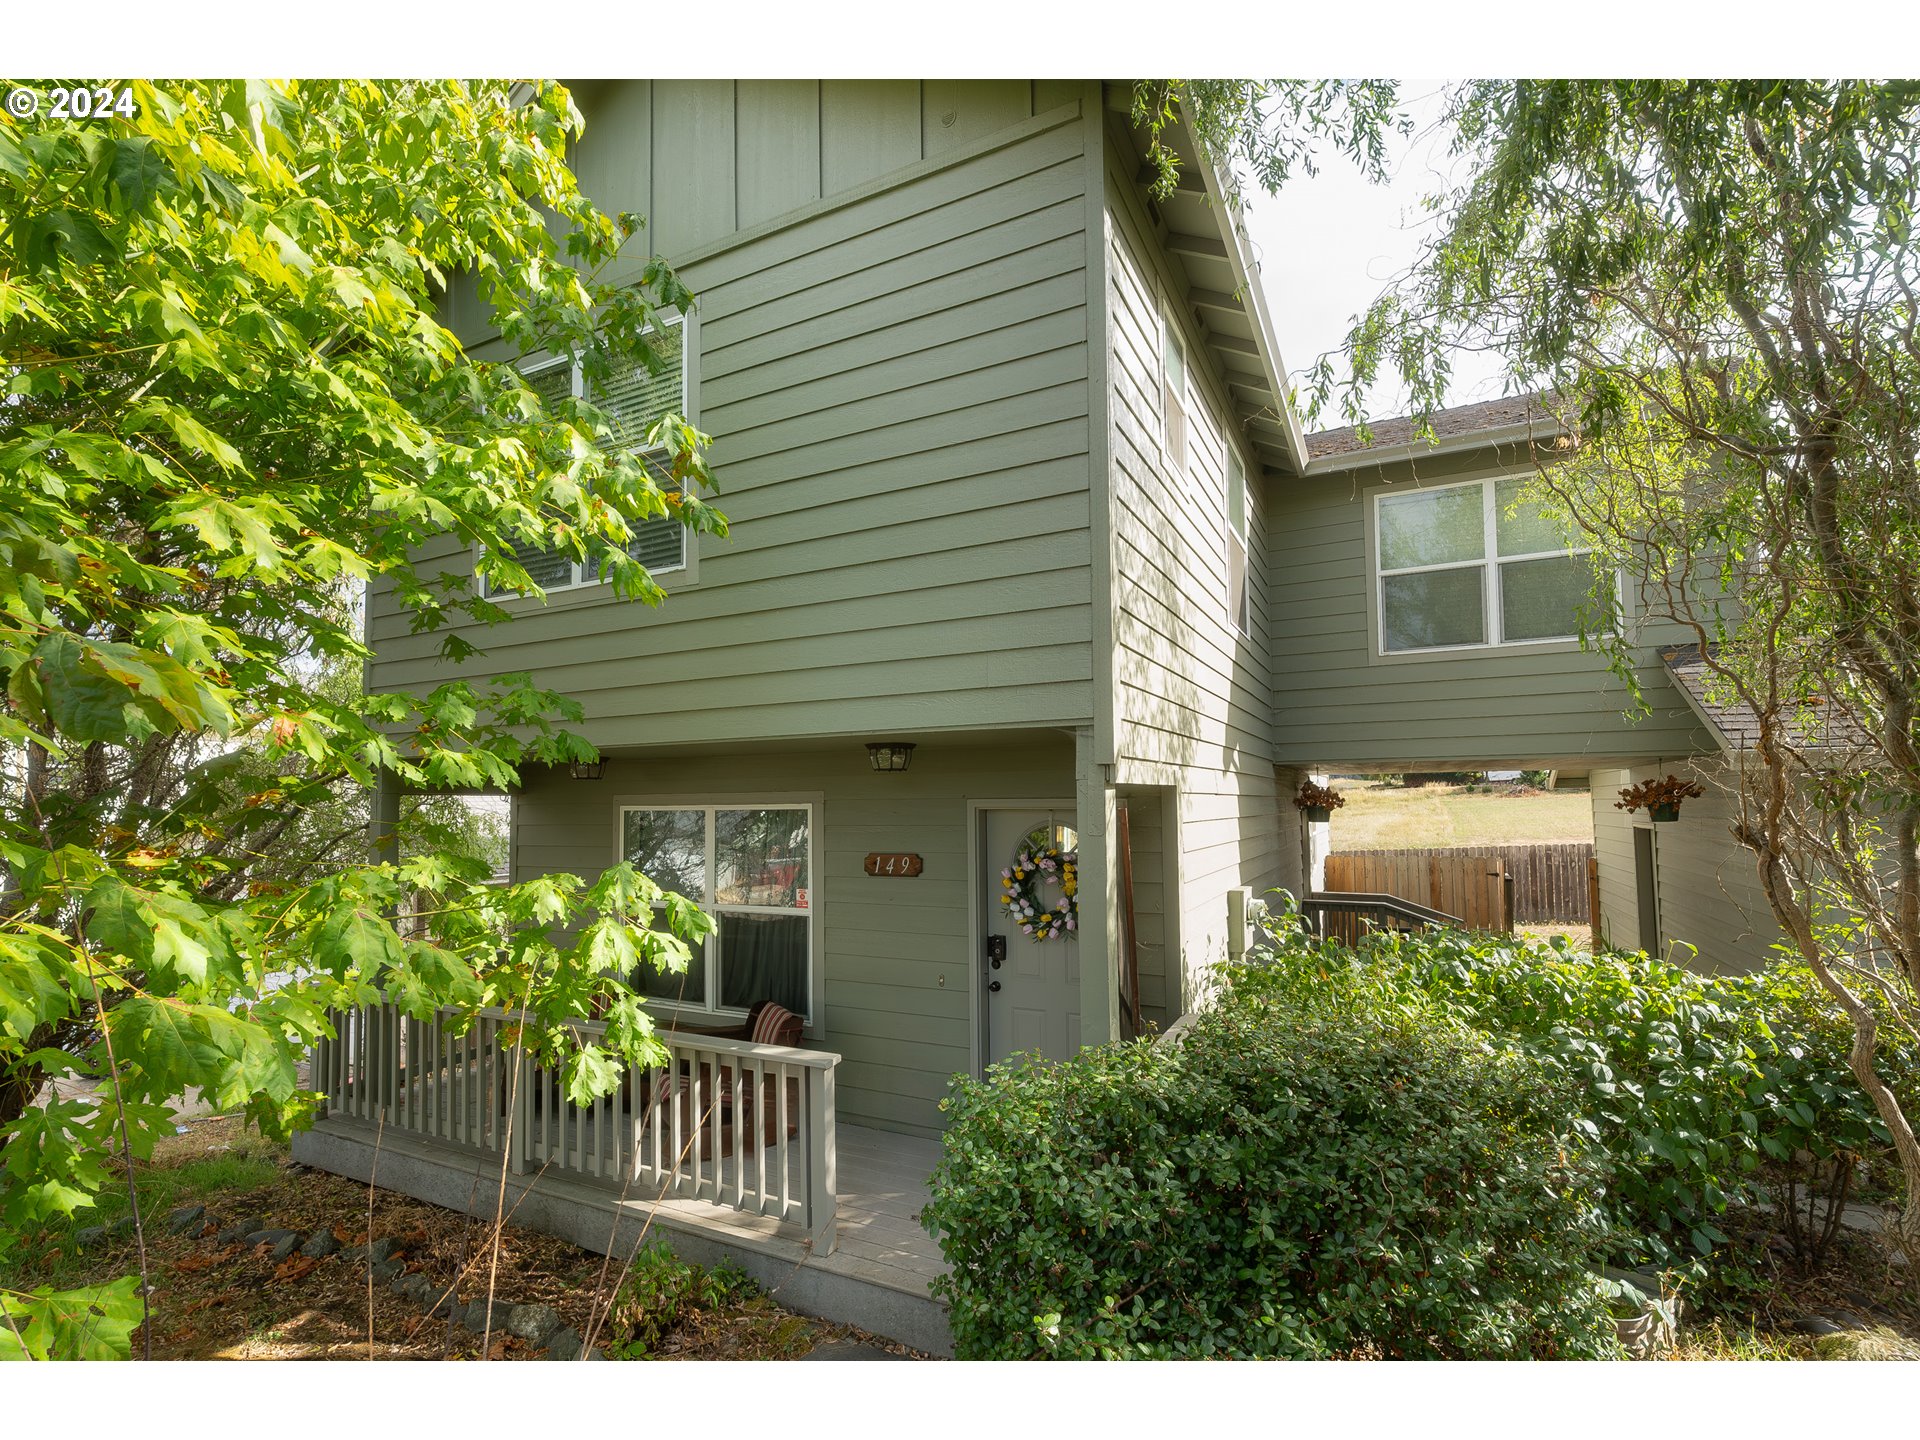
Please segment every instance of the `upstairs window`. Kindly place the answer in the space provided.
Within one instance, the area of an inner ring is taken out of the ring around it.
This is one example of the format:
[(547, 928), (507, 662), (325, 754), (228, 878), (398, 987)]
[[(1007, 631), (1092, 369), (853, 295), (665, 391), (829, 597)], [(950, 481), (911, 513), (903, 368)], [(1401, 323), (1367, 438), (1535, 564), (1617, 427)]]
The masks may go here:
[(1590, 601), (1593, 573), (1589, 548), (1567, 545), (1558, 524), (1521, 499), (1525, 477), (1500, 477), (1416, 490), (1379, 492), (1374, 499), (1374, 544), (1380, 652), (1386, 654), (1562, 641), (1578, 637), (1580, 612)]
[(1249, 499), (1245, 470), (1237, 452), (1229, 446), (1227, 454), (1227, 612), (1234, 629), (1243, 636), (1251, 635), (1250, 587), (1248, 573), (1249, 535)]
[[(593, 392), (593, 401), (613, 419), (614, 446), (635, 452), (664, 490), (674, 486), (667, 451), (647, 444), (648, 431), (669, 412), (688, 418), (689, 409), (684, 321), (676, 317), (655, 340), (656, 349), (669, 364), (658, 376), (636, 361)], [(636, 524), (625, 550), (656, 576), (686, 570), (688, 537), (685, 526), (668, 516)], [(592, 563), (577, 561), (570, 552), (525, 543), (514, 547), (515, 556), (535, 582), (547, 591), (596, 584), (605, 578)], [(581, 365), (562, 357), (533, 363), (522, 374), (527, 384), (548, 405), (587, 393)], [(511, 593), (489, 583), (488, 596)]]
[(1162, 443), (1167, 464), (1177, 474), (1185, 474), (1187, 465), (1187, 374), (1185, 350), (1171, 317), (1162, 316)]

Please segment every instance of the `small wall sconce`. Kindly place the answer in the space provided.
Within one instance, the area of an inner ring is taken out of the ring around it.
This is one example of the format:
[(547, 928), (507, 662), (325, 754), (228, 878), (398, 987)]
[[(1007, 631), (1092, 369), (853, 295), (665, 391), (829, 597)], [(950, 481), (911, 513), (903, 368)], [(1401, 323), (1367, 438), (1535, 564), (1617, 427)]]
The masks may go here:
[(605, 761), (603, 756), (592, 761), (574, 761), (569, 764), (569, 773), (575, 780), (600, 780), (604, 775)]
[(908, 770), (915, 742), (870, 742), (866, 745), (872, 769), (878, 772), (903, 772)]

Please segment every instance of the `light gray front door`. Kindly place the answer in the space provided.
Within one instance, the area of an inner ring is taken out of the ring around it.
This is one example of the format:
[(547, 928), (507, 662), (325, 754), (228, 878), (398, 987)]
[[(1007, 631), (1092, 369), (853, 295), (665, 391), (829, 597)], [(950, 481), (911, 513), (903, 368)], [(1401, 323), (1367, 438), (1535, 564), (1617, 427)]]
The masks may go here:
[[(1003, 875), (1029, 838), (1070, 848), (1077, 842), (1072, 811), (1038, 809), (986, 810), (983, 835), (987, 952), (981, 959), (981, 980), (986, 992), (987, 1041), (985, 1053), (989, 1062), (1032, 1050), (1052, 1059), (1067, 1059), (1080, 1049), (1080, 977), (1077, 933), (1058, 933), (1043, 940), (1026, 933), (1007, 915), (1003, 902)], [(1059, 882), (1042, 880), (1036, 887), (1036, 900), (1043, 909), (1059, 905), (1063, 893)], [(1003, 944), (1005, 957), (997, 965), (992, 962)]]

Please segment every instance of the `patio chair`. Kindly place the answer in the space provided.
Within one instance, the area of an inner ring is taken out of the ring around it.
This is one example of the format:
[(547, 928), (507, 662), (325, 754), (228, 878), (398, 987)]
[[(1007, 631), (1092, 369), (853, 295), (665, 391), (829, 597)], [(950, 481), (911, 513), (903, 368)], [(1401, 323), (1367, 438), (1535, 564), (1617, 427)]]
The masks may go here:
[[(721, 1029), (679, 1029), (677, 1033), (747, 1041), (755, 1044), (796, 1048), (803, 1036), (804, 1020), (774, 1001), (763, 1000), (752, 1006), (743, 1025)], [(765, 1077), (741, 1096), (743, 1122), (750, 1127), (757, 1120), (764, 1126), (767, 1144), (778, 1142), (779, 1114), (772, 1077)], [(727, 1132), (726, 1153), (732, 1149), (731, 1120), (735, 1067), (721, 1062), (716, 1086), (707, 1064), (700, 1065), (700, 1083), (723, 1115)], [(787, 1137), (798, 1135), (799, 1080), (787, 1080)]]

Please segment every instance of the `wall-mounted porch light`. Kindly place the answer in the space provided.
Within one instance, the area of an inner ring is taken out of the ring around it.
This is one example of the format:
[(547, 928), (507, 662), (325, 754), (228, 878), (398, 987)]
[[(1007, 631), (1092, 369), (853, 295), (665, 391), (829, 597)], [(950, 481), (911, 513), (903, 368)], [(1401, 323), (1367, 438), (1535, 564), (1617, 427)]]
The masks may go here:
[(896, 742), (870, 742), (866, 745), (872, 769), (878, 772), (902, 772), (908, 770), (913, 752), (916, 747), (913, 742)]
[(604, 775), (605, 761), (603, 757), (590, 761), (574, 761), (569, 764), (569, 773), (575, 780), (600, 780)]

